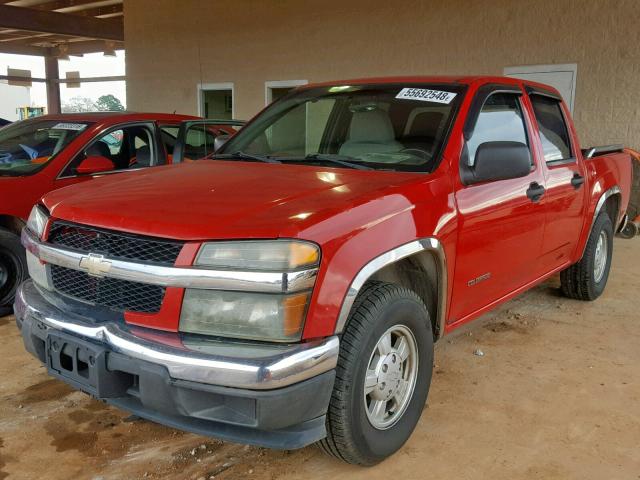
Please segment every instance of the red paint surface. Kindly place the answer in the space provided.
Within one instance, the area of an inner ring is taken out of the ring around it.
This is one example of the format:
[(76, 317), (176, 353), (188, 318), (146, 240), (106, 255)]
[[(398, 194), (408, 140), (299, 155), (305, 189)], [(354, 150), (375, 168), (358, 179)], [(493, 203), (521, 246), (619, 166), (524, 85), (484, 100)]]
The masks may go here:
[[(184, 289), (172, 287), (166, 289), (163, 303), (159, 312), (154, 314), (149, 314), (134, 312), (125, 312), (124, 316), (127, 323), (166, 331), (177, 332), (179, 325), (179, 321), (184, 293)], [(187, 267), (192, 265), (195, 259), (201, 244), (196, 242), (188, 242), (183, 247), (175, 263), (176, 267)]]
[[(422, 237), (437, 237), (446, 251), (448, 273), (446, 327), (447, 332), (541, 281), (579, 259), (588, 236), (595, 208), (602, 193), (616, 184), (622, 189), (622, 209), (628, 204), (632, 168), (627, 154), (612, 154), (584, 161), (572, 123), (569, 128), (577, 160), (573, 166), (549, 167), (545, 164), (531, 106), (520, 80), (498, 77), (400, 77), (383, 79), (347, 80), (340, 84), (381, 83), (457, 82), (468, 86), (439, 167), (433, 174), (366, 171), (299, 165), (279, 165), (244, 162), (204, 161), (131, 173), (116, 180), (108, 178), (46, 195), (44, 202), (54, 216), (80, 223), (141, 234), (196, 242), (219, 239), (296, 238), (314, 241), (322, 247), (322, 260), (303, 335), (307, 339), (331, 335), (348, 288), (358, 271), (373, 258), (398, 246)], [(477, 87), (489, 82), (520, 86), (522, 93), (535, 167), (529, 177), (464, 187), (459, 178), (460, 153), (463, 145), (462, 127)], [(167, 292), (167, 309), (153, 319), (128, 316), (128, 321), (169, 330), (177, 328), (179, 312), (177, 293)], [(540, 202), (533, 205), (524, 192), (533, 180), (550, 189)], [(584, 174), (585, 183), (577, 193), (565, 187), (575, 170)], [(491, 271), (491, 280), (469, 287), (467, 282)]]
[(142, 121), (149, 122), (156, 122), (163, 125), (178, 124), (182, 121), (196, 119), (196, 117), (180, 115), (133, 113), (88, 113), (67, 115), (63, 114), (40, 117), (40, 119), (59, 120), (65, 122), (94, 122), (60, 152), (40, 171), (32, 175), (20, 177), (8, 177), (0, 176), (0, 216), (10, 216), (26, 220), (32, 207), (42, 196), (51, 191), (68, 186), (93, 180), (93, 176), (78, 176), (73, 178), (57, 179), (66, 166), (84, 147), (104, 130), (123, 124)]

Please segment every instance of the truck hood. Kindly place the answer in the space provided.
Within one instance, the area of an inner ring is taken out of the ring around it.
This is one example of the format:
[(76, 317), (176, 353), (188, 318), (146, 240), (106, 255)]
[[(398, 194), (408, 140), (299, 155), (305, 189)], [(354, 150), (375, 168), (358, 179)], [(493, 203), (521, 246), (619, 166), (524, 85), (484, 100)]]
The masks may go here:
[[(351, 230), (371, 221), (370, 214), (386, 217), (411, 208), (411, 201), (397, 193), (400, 185), (425, 179), (425, 174), (354, 170), (300, 165), (262, 164), (250, 162), (204, 160), (196, 162), (107, 176), (90, 182), (61, 189), (46, 195), (42, 201), (54, 217), (82, 224), (146, 235), (192, 241), (217, 239), (299, 237), (314, 240), (313, 233), (326, 228), (316, 228), (340, 213), (340, 220), (336, 222), (342, 229)], [(351, 222), (344, 213), (362, 206)], [(343, 233), (333, 230), (333, 236)], [(370, 213), (363, 216), (363, 209)]]

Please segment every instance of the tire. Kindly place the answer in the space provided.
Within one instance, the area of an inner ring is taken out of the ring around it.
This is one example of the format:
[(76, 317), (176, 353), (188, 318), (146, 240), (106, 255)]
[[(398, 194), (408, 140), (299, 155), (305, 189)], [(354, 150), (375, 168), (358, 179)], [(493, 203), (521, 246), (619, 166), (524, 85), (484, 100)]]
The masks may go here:
[(627, 211), (630, 220), (632, 221), (640, 216), (640, 159), (632, 159), (633, 165), (633, 171), (632, 169), (633, 178), (629, 203)]
[(16, 292), (19, 285), (28, 278), (28, 272), (25, 251), (21, 244), (18, 236), (8, 230), (0, 229), (0, 317), (13, 313), (13, 304)]
[[(376, 464), (400, 449), (413, 431), (422, 413), (427, 397), (431, 381), (433, 366), (433, 347), (434, 339), (429, 313), (425, 305), (416, 293), (406, 288), (393, 284), (381, 282), (368, 282), (355, 301), (342, 337), (335, 381), (326, 420), (327, 437), (319, 442), (319, 447), (326, 453), (348, 463), (367, 466)], [(369, 376), (368, 394), (365, 390), (366, 373), (371, 365), (376, 365), (379, 376)], [(374, 403), (385, 406), (377, 412), (389, 409), (389, 415), (375, 415), (373, 407)], [(391, 387), (398, 394), (390, 400), (376, 400), (376, 396), (391, 394)], [(385, 334), (389, 334), (391, 341), (385, 343), (382, 338), (387, 338)], [(402, 344), (403, 339), (405, 348), (395, 349)], [(402, 356), (402, 352), (407, 352), (406, 360)], [(378, 382), (372, 387), (371, 379)], [(386, 355), (380, 354), (384, 350), (389, 351)], [(390, 351), (385, 345), (392, 345)], [(374, 427), (374, 422), (381, 424)]]
[[(579, 262), (561, 272), (561, 288), (564, 295), (570, 298), (586, 301), (592, 301), (598, 298), (603, 292), (607, 283), (611, 266), (613, 247), (613, 224), (607, 213), (601, 212), (596, 219), (589, 237), (583, 256)], [(601, 238), (602, 246), (606, 246), (606, 258), (603, 263), (597, 261), (599, 249), (598, 244)]]

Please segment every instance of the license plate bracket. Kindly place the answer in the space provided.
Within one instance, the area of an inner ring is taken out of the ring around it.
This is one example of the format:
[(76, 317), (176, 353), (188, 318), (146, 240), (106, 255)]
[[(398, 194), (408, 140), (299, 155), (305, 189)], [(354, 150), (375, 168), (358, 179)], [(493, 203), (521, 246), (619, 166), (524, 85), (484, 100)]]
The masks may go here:
[(124, 396), (128, 388), (133, 384), (134, 376), (123, 372), (108, 370), (107, 365), (108, 350), (102, 346), (62, 333), (48, 333), (46, 344), (46, 353), (47, 369), (49, 374), (62, 380), (83, 391), (99, 398), (110, 398)]

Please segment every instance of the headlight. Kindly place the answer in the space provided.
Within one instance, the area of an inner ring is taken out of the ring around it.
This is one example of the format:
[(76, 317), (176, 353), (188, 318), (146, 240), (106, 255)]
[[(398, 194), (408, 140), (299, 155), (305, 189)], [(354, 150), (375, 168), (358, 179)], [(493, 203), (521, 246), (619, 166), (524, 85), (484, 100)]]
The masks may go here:
[(299, 293), (289, 295), (189, 289), (185, 292), (180, 322), (180, 331), (190, 333), (269, 341), (298, 341), (301, 337), (310, 292)]
[[(179, 329), (183, 332), (269, 341), (291, 342), (300, 340), (311, 293), (310, 290), (293, 293), (284, 293), (280, 294), (257, 292), (243, 292), (216, 290), (187, 289), (184, 296)], [(319, 264), (320, 256), (319, 246), (312, 243), (294, 240), (266, 240), (262, 241), (237, 241), (205, 243), (200, 249), (195, 262), (196, 266), (230, 270), (259, 271), (287, 273), (305, 268), (314, 268)]]
[(27, 227), (41, 239), (44, 233), (45, 228), (48, 220), (48, 216), (40, 206), (35, 205), (32, 209), (27, 222)]
[(195, 265), (229, 269), (276, 271), (288, 271), (307, 266), (314, 266), (318, 264), (320, 256), (319, 248), (314, 244), (308, 242), (289, 240), (277, 240), (273, 241), (241, 241), (205, 243), (198, 254)]
[(48, 290), (53, 290), (47, 271), (47, 266), (44, 264), (34, 255), (27, 250), (26, 255), (28, 270), (30, 278), (38, 285)]

